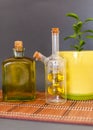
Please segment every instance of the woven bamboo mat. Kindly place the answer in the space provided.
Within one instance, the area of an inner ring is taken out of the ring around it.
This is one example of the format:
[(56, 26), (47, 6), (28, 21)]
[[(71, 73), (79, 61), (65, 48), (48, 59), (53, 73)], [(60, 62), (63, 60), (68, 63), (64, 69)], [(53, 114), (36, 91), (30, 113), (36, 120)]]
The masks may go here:
[[(89, 125), (93, 125), (93, 100), (85, 101), (76, 101), (68, 100), (65, 104), (61, 105), (49, 105), (45, 103), (45, 97), (43, 92), (38, 92), (37, 95), (37, 99), (35, 101), (27, 102), (4, 102), (0, 101), (0, 118), (17, 119), (23, 120), (40, 121), (50, 122), (65, 123), (74, 124)], [(1, 99), (2, 97), (3, 96), (0, 96)], [(1, 92), (0, 94), (1, 95)]]

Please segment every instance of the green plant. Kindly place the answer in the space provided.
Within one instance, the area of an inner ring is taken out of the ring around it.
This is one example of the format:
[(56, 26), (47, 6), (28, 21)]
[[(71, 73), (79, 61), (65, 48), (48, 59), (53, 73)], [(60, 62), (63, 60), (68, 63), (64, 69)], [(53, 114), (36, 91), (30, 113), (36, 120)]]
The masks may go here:
[(73, 32), (73, 34), (68, 36), (63, 39), (65, 40), (70, 39), (74, 39), (75, 40), (75, 44), (72, 46), (75, 50), (80, 51), (84, 49), (84, 46), (86, 42), (86, 39), (91, 38), (93, 38), (93, 35), (90, 34), (93, 34), (93, 30), (92, 29), (84, 30), (83, 26), (90, 21), (93, 21), (93, 18), (88, 18), (83, 21), (80, 20), (79, 16), (75, 13), (69, 13), (65, 15), (69, 17), (70, 17), (74, 19), (75, 19), (75, 24), (74, 22), (72, 26)]

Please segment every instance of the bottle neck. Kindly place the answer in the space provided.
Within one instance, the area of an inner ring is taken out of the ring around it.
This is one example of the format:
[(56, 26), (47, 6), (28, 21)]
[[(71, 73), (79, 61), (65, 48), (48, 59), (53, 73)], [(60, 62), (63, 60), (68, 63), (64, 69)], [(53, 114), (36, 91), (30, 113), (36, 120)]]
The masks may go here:
[(23, 51), (18, 51), (15, 49), (13, 49), (14, 57), (16, 58), (20, 58), (24, 57), (24, 50), (26, 49), (21, 50)]
[(55, 55), (59, 50), (59, 33), (52, 33), (52, 55)]

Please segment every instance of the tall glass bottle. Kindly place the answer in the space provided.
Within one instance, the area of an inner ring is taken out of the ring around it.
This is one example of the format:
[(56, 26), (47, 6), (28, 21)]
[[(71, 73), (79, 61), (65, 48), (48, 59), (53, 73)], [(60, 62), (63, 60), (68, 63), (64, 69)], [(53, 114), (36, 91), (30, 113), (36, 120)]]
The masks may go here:
[(2, 67), (2, 83), (3, 99), (4, 101), (8, 101), (25, 100), (23, 101), (27, 100), (31, 100), (35, 99), (36, 95), (36, 83), (35, 78), (36, 80), (35, 73), (35, 61), (32, 59), (25, 57), (24, 56), (24, 52), (25, 48), (23, 48), (23, 42), (21, 41), (15, 41), (13, 50), (14, 56), (14, 57), (9, 58), (4, 61), (3, 60)]
[(45, 88), (46, 102), (49, 103), (65, 103), (67, 98), (66, 95), (67, 95), (66, 86), (66, 70), (65, 59), (59, 56), (58, 51), (59, 53), (59, 28), (52, 28), (52, 55), (50, 57), (46, 57), (39, 52), (35, 52), (33, 56), (36, 60), (39, 60), (45, 63)]

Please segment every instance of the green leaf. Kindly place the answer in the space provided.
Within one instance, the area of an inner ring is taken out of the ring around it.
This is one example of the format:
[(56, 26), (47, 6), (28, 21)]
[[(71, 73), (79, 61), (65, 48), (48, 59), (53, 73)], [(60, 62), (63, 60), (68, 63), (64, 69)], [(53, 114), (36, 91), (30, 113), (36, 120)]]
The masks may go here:
[(82, 39), (79, 43), (80, 47), (82, 47), (85, 43), (84, 39), (83, 41)]
[(78, 26), (75, 24), (73, 24), (73, 29), (75, 33), (78, 33)]
[(82, 32), (84, 33), (88, 32), (93, 33), (93, 30), (89, 29), (91, 30), (86, 30)]
[(77, 14), (73, 13), (69, 13), (67, 14), (66, 15), (66, 16), (74, 18), (77, 20), (79, 20), (79, 18)]
[(74, 45), (75, 50), (80, 51), (84, 50), (82, 49), (84, 48), (78, 45)]
[(78, 45), (74, 45), (75, 50), (79, 51), (79, 49)]
[[(78, 15), (74, 13), (70, 12), (72, 13), (67, 13), (66, 16), (73, 18), (76, 20), (72, 25), (72, 28), (74, 32), (73, 35), (70, 35), (64, 38), (64, 40), (70, 39), (71, 38), (75, 40), (73, 41), (76, 41), (73, 46), (72, 46), (75, 50), (80, 51), (84, 49), (83, 47), (86, 42), (86, 41), (83, 40), (84, 38), (89, 39), (93, 39), (93, 30), (91, 29), (83, 30), (83, 26), (84, 24), (89, 22), (92, 21), (93, 21), (93, 18), (88, 18), (83, 21), (81, 21)], [(87, 36), (84, 34), (89, 34)]]
[(76, 36), (75, 34), (72, 35), (68, 36), (63, 39), (66, 40), (71, 38), (74, 38), (75, 40)]
[(82, 27), (83, 23), (84, 22), (80, 21), (78, 23), (77, 21), (77, 25), (80, 29)]
[(75, 33), (79, 33), (81, 30), (83, 23), (80, 21), (75, 24), (73, 24), (73, 28), (75, 32)]
[(88, 18), (83, 22), (86, 22), (93, 21), (93, 18)]
[(86, 38), (88, 38), (92, 39), (93, 37), (93, 35), (87, 35)]
[(85, 33), (81, 32), (78, 32), (77, 36), (83, 35)]

